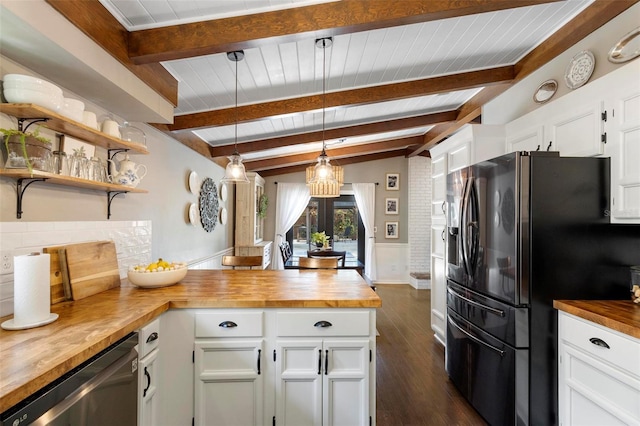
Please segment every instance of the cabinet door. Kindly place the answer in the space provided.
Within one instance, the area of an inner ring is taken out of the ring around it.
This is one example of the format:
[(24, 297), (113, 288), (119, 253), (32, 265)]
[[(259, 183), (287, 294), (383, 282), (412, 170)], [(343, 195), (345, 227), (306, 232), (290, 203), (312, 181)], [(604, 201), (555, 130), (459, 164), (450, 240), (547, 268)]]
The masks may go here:
[(195, 425), (257, 425), (263, 423), (263, 408), (264, 388), (261, 362), (263, 343), (262, 338), (253, 340), (196, 340), (195, 347)]
[(158, 425), (158, 418), (159, 396), (157, 392), (159, 375), (158, 370), (159, 361), (157, 362), (159, 350), (155, 349), (139, 361), (138, 372), (139, 395), (138, 398), (138, 426), (154, 426)]
[(318, 339), (313, 340), (298, 339), (294, 340), (282, 340), (276, 343), (276, 424), (293, 426), (312, 425), (320, 426), (322, 422), (322, 394), (323, 362), (322, 341)]
[(324, 354), (323, 395), (323, 426), (343, 425), (369, 425), (369, 340), (361, 339), (350, 339), (348, 340), (325, 340), (324, 345)]
[(596, 156), (602, 154), (604, 144), (601, 138), (603, 131), (603, 124), (601, 116), (603, 109), (601, 100), (584, 104), (577, 108), (571, 108), (568, 113), (564, 114), (552, 119), (548, 126), (549, 131), (548, 140), (552, 141), (552, 146), (551, 150), (559, 151), (562, 156)]
[[(507, 127), (507, 152), (528, 151), (546, 150), (548, 146), (544, 144), (544, 125), (533, 126), (520, 131), (519, 124), (514, 122), (514, 123)], [(513, 127), (514, 129), (510, 131)]]
[(445, 266), (444, 258), (432, 255), (431, 284), (431, 326), (437, 340), (444, 345), (446, 333), (446, 289)]
[(369, 339), (347, 339), (321, 340), (293, 339), (277, 341), (276, 378), (276, 424), (294, 426), (319, 425), (369, 425), (369, 408)]
[(635, 91), (631, 91), (612, 100), (608, 109), (610, 117), (607, 122), (608, 143), (607, 151), (611, 158), (611, 200), (612, 222), (625, 223), (640, 223), (640, 169), (639, 165), (640, 153), (640, 89), (636, 88)]

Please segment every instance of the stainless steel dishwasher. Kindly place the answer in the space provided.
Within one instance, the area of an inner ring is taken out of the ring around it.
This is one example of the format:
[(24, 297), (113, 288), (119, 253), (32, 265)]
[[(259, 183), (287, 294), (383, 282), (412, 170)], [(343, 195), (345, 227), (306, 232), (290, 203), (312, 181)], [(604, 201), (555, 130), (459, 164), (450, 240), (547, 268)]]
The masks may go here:
[(53, 426), (71, 425), (76, 426), (97, 426), (128, 425), (135, 426), (137, 422), (137, 399), (138, 387), (137, 370), (138, 354), (137, 350), (138, 333), (131, 333), (41, 390), (0, 415), (0, 426), (48, 425)]

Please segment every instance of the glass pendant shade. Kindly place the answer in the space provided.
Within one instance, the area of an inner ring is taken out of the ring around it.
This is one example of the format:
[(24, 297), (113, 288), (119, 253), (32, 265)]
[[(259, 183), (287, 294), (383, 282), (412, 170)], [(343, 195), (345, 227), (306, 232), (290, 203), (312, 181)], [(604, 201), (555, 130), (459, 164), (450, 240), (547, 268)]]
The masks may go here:
[(221, 182), (226, 183), (248, 183), (249, 181), (246, 175), (246, 171), (240, 155), (236, 151), (232, 156), (228, 157), (229, 161), (227, 165), (225, 170), (225, 174)]
[(335, 179), (331, 164), (330, 164), (326, 154), (322, 153), (318, 158), (317, 163), (314, 167), (313, 177), (307, 183), (326, 182), (330, 182), (335, 181)]
[(236, 115), (235, 124), (234, 153), (228, 158), (229, 162), (226, 167), (224, 176), (221, 180), (222, 183), (249, 183), (249, 179), (247, 178), (244, 164), (242, 163), (242, 159), (237, 149), (238, 131), (238, 62), (244, 59), (244, 52), (240, 50), (238, 51), (228, 52), (227, 56), (230, 61), (235, 62), (235, 73), (236, 77), (235, 84), (235, 111)]

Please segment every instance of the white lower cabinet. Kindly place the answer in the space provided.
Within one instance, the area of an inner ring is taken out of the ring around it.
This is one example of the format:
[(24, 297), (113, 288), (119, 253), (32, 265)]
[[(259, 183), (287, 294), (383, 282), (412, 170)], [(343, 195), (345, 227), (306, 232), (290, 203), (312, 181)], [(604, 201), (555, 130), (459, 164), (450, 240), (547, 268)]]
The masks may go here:
[[(362, 426), (375, 425), (375, 324), (376, 312), (374, 308), (347, 309), (343, 308), (313, 309), (249, 309), (175, 309), (162, 314), (160, 325), (163, 336), (159, 388), (162, 398), (156, 425), (192, 424), (204, 426), (209, 425), (335, 425)], [(176, 348), (165, 350), (165, 341), (172, 341)]]
[(640, 340), (560, 311), (559, 316), (559, 413), (560, 425), (567, 426), (640, 425)]
[(205, 340), (197, 339), (195, 343), (195, 421), (195, 425), (258, 425), (263, 423), (264, 383), (261, 367), (263, 348), (263, 339), (243, 340)]
[(265, 382), (263, 374), (264, 330), (264, 312), (260, 310), (199, 311), (195, 315), (194, 378), (194, 399), (195, 425), (259, 425), (264, 423), (264, 388)]
[(138, 366), (138, 426), (154, 426), (158, 424), (159, 406), (160, 397), (158, 393), (160, 376), (159, 371), (159, 363), (158, 359), (159, 351), (158, 347), (160, 341), (159, 336), (160, 321), (156, 319), (139, 330), (139, 338), (138, 351), (139, 355)]
[(365, 339), (318, 340), (296, 339), (278, 340), (276, 351), (276, 424), (293, 426), (304, 425), (369, 425), (369, 370), (370, 358), (369, 341)]

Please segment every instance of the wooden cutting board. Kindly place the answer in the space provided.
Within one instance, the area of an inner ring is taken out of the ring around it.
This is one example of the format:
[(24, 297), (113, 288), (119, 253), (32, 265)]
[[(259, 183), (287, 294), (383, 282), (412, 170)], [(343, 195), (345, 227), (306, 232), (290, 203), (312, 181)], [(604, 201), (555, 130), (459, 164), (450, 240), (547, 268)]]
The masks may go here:
[(50, 285), (51, 305), (68, 300), (71, 300), (71, 297), (66, 267), (66, 252), (63, 246), (58, 246), (54, 247), (44, 247), (42, 252), (50, 254)]
[(117, 259), (115, 245), (112, 241), (99, 241), (68, 245), (65, 246), (68, 273), (71, 292), (72, 300), (79, 300), (112, 288), (120, 286), (120, 279)]

